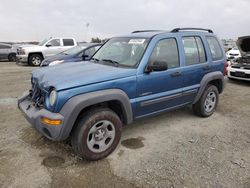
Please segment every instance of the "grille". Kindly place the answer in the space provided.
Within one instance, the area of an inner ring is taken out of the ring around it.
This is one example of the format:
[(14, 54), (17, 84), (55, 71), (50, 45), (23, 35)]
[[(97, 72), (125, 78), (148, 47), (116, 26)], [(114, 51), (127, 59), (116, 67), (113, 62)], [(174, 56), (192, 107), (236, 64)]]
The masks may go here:
[(250, 78), (250, 74), (247, 74), (243, 72), (230, 72), (230, 75), (236, 77), (246, 78)]
[(229, 53), (229, 55), (234, 56), (238, 56), (240, 54)]
[(233, 65), (231, 67), (233, 68), (242, 69), (240, 68), (250, 70), (250, 65)]
[(32, 85), (32, 89), (30, 91), (30, 96), (32, 100), (33, 101), (34, 101), (36, 107), (40, 107), (43, 106), (44, 98), (44, 94), (40, 88), (39, 89), (39, 84), (37, 82), (33, 82)]
[(21, 55), (21, 48), (17, 48), (17, 54), (20, 55)]

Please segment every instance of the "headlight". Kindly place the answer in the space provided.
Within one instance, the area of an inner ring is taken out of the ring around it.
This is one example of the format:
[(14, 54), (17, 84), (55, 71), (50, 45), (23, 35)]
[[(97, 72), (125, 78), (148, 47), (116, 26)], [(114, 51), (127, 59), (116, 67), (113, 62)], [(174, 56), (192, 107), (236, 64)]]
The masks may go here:
[(21, 48), (20, 50), (19, 48), (19, 54), (21, 55), (25, 55), (25, 49)]
[(63, 63), (65, 61), (63, 60), (57, 60), (52, 62), (48, 65), (51, 66)]
[(52, 90), (49, 95), (49, 102), (50, 106), (54, 106), (54, 105), (56, 101), (57, 96), (57, 92), (54, 90)]

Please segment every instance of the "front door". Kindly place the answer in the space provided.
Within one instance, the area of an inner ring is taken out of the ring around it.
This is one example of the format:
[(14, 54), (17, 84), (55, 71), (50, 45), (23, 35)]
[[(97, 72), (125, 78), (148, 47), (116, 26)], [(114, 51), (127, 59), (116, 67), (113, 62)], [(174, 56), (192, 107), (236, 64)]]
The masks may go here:
[(180, 65), (180, 61), (176, 39), (174, 38), (167, 38), (159, 41), (156, 45), (149, 59), (148, 64), (152, 64), (157, 61), (166, 62), (168, 65), (168, 69), (164, 71), (154, 71), (149, 73), (145, 73), (138, 75), (137, 82), (137, 103), (136, 118), (155, 113), (176, 107), (182, 105), (182, 81), (183, 83), (182, 71)]
[(53, 39), (49, 41), (48, 42), (45, 46), (44, 52), (45, 56), (45, 58), (51, 56), (55, 55), (61, 52), (62, 52), (63, 48), (61, 45), (60, 39)]

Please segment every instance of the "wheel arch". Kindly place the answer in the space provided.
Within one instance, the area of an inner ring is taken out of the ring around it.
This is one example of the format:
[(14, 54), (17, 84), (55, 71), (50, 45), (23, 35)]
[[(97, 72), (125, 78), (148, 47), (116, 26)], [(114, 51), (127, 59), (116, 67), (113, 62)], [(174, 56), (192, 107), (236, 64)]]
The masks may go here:
[(205, 75), (201, 81), (200, 83), (200, 87), (194, 101), (193, 100), (193, 104), (194, 104), (199, 100), (207, 85), (212, 84), (210, 85), (215, 85), (217, 88), (220, 94), (224, 89), (225, 83), (223, 74), (219, 71), (215, 71), (217, 72), (212, 72)]
[(28, 58), (29, 60), (30, 56), (36, 54), (41, 55), (41, 56), (44, 60), (44, 56), (42, 52), (31, 52), (28, 54)]
[(75, 123), (79, 117), (88, 111), (92, 109), (102, 107), (106, 107), (110, 109), (116, 113), (121, 119), (124, 125), (132, 123), (133, 119), (133, 117), (132, 108), (128, 97), (125, 92), (119, 89), (108, 89), (110, 90), (105, 90), (79, 95), (73, 97), (66, 102), (60, 112), (65, 118), (65, 125), (68, 125), (64, 127), (63, 128), (61, 134), (62, 140), (67, 138), (70, 134), (74, 127)]

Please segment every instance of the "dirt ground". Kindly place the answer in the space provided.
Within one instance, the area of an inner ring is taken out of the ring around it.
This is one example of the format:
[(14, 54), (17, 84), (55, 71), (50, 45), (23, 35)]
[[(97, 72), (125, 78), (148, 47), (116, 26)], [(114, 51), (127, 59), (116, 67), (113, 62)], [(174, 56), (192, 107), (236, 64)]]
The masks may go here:
[(32, 128), (19, 111), (16, 104), (17, 97), (30, 88), (30, 73), (35, 68), (26, 66), (18, 66), (14, 63), (0, 62), (0, 187), (23, 187), (27, 188), (44, 187), (66, 188), (71, 187), (105, 187), (109, 188), (116, 187), (140, 187), (205, 188), (209, 187), (216, 188), (250, 188), (250, 83), (226, 80), (227, 84), (224, 92), (220, 97), (220, 101), (216, 112), (213, 116), (204, 119), (194, 116), (189, 108), (182, 109), (138, 121), (129, 126), (124, 127), (121, 142), (115, 152), (106, 159), (95, 162), (88, 162), (77, 157), (67, 142), (53, 142), (43, 137)]

